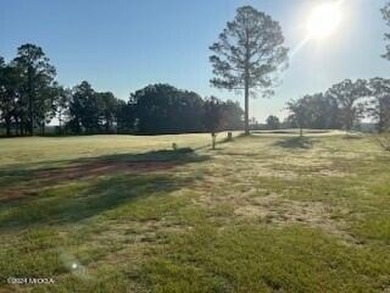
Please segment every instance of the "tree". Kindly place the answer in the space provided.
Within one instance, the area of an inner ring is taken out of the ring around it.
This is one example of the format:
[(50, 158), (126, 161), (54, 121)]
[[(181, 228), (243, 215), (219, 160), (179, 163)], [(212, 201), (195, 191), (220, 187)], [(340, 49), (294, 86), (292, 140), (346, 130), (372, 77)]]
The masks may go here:
[[(121, 119), (120, 123), (124, 124), (123, 119), (126, 119), (125, 114), (122, 109), (123, 105), (111, 92), (96, 92), (87, 81), (82, 81), (81, 83), (73, 88), (69, 99), (68, 95), (65, 91), (64, 102), (68, 103), (68, 108), (67, 112), (68, 116), (67, 128), (71, 130), (73, 133), (80, 134), (84, 132), (88, 134), (99, 133), (108, 133), (116, 132), (118, 129), (118, 116), (121, 115), (120, 119)], [(127, 104), (123, 101), (124, 104)]]
[(168, 132), (167, 123), (169, 127), (169, 115), (171, 111), (170, 106), (173, 98), (177, 93), (176, 88), (167, 84), (157, 84), (155, 85), (150, 85), (131, 94), (130, 99), (130, 103), (134, 105), (136, 114), (138, 131), (144, 134), (156, 134), (166, 132)]
[[(390, 26), (390, 2), (387, 2), (383, 8), (381, 9), (382, 15), (385, 21), (387, 26)], [(382, 57), (388, 60), (390, 60), (390, 44), (387, 44), (386, 46), (386, 50), (385, 54), (382, 55)], [(390, 33), (385, 33), (385, 39), (386, 41), (390, 41)]]
[(194, 132), (203, 130), (202, 123), (202, 108), (203, 102), (201, 97), (197, 93), (180, 90), (168, 84), (154, 84), (146, 87), (131, 94), (129, 102), (134, 109), (134, 113), (138, 132), (146, 134), (178, 133), (189, 132)]
[(178, 97), (174, 102), (173, 107), (176, 108), (174, 116), (173, 114), (174, 119), (173, 123), (177, 124), (176, 131), (181, 133), (188, 132), (196, 132), (203, 131), (203, 126), (201, 120), (203, 108), (203, 99), (197, 93), (190, 91), (183, 91), (179, 90)]
[(71, 100), (72, 96), (72, 94), (71, 89), (67, 88), (65, 88), (62, 86), (57, 86), (56, 91), (55, 108), (59, 123), (59, 133), (62, 134), (63, 132), (63, 126), (67, 121), (66, 116), (69, 116), (69, 104)]
[(300, 130), (300, 137), (303, 137), (303, 129), (304, 127), (308, 127), (309, 123), (308, 122), (309, 118), (308, 105), (310, 97), (311, 96), (306, 96), (302, 98), (295, 101), (291, 101), (287, 103), (287, 109), (291, 112), (290, 121), (292, 121)]
[(340, 117), (340, 111), (338, 101), (334, 97), (320, 93), (315, 94), (306, 96), (307, 100), (307, 108), (308, 115), (307, 119), (309, 119), (308, 124), (311, 128), (320, 129), (337, 129), (341, 128)]
[(227, 100), (227, 101), (223, 103), (224, 113), (224, 119), (223, 117), (224, 125), (224, 129), (227, 130), (238, 130), (242, 129), (243, 124), (243, 120), (244, 110), (243, 110), (238, 102), (234, 102), (231, 100)]
[(281, 125), (279, 118), (277, 116), (271, 115), (266, 119), (267, 127), (267, 128), (272, 130), (279, 129), (280, 127), (280, 123)]
[(99, 101), (98, 103), (102, 108), (98, 110), (101, 112), (102, 120), (103, 120), (104, 128), (106, 133), (112, 131), (113, 131), (114, 125), (116, 124), (117, 114), (117, 107), (118, 101), (112, 92), (103, 92), (101, 93), (96, 93), (95, 96)]
[(3, 120), (5, 124), (6, 128), (6, 135), (9, 136), (11, 135), (11, 128), (13, 123), (17, 126), (19, 119), (21, 115), (19, 106), (20, 100), (20, 87), (19, 72), (16, 67), (12, 64), (6, 64), (0, 56), (0, 121)]
[(13, 102), (14, 96), (12, 84), (13, 84), (12, 73), (11, 68), (5, 63), (4, 58), (0, 56), (0, 123), (4, 121), (6, 128), (6, 135), (10, 137)]
[(95, 92), (87, 81), (82, 81), (79, 85), (75, 86), (72, 91), (72, 97), (69, 104), (69, 119), (68, 126), (73, 133), (80, 134), (82, 133), (85, 128), (87, 133), (92, 133), (95, 128), (96, 128), (99, 121), (99, 116), (94, 99)]
[(37, 123), (40, 124), (44, 121), (46, 115), (45, 111), (51, 111), (52, 109), (47, 106), (47, 101), (52, 99), (51, 93), (49, 89), (53, 81), (56, 74), (55, 68), (50, 64), (41, 47), (31, 44), (24, 44), (17, 49), (17, 56), (13, 62), (20, 72), (21, 89), (21, 93), (23, 104), (27, 106), (28, 112), (28, 130), (31, 136)]
[(219, 40), (209, 48), (215, 54), (209, 57), (213, 67), (213, 72), (216, 77), (211, 80), (211, 84), (216, 87), (231, 90), (244, 90), (245, 106), (245, 133), (249, 135), (249, 99), (250, 91), (261, 90), (264, 96), (272, 93), (272, 87), (275, 83), (275, 74), (279, 69), (283, 69), (281, 65), (286, 64), (288, 49), (283, 46), (284, 40), (281, 27), (278, 22), (273, 20), (270, 16), (250, 6), (244, 6), (237, 9), (236, 17), (232, 22), (228, 22), (227, 26), (219, 36)]
[(361, 98), (371, 95), (367, 87), (367, 83), (365, 80), (359, 79), (354, 82), (347, 78), (346, 80), (334, 85), (328, 90), (326, 95), (333, 98), (338, 101), (340, 112), (340, 118), (343, 124), (343, 128), (347, 131), (351, 130), (355, 122), (362, 118), (364, 113), (364, 104), (360, 102)]
[(340, 111), (338, 101), (334, 97), (321, 93), (317, 93), (312, 95), (304, 95), (304, 102), (301, 106), (305, 108), (305, 127), (308, 127), (316, 129), (336, 129), (341, 128), (340, 117)]
[(57, 104), (56, 100), (60, 97), (58, 93), (60, 89), (58, 88), (60, 87), (56, 81), (50, 86), (48, 86), (41, 89), (37, 95), (38, 98), (35, 107), (35, 116), (36, 124), (40, 127), (41, 131), (41, 135), (45, 135), (45, 130), (46, 124), (50, 122), (56, 115), (57, 109), (56, 110)]
[(118, 99), (117, 107), (116, 111), (117, 123), (117, 132), (120, 133), (129, 133), (134, 131), (135, 117), (134, 105), (131, 104), (124, 101), (125, 100)]
[(390, 80), (377, 77), (370, 79), (368, 86), (370, 90), (371, 94), (373, 98), (369, 103), (368, 111), (370, 116), (377, 122), (378, 132), (380, 133), (384, 132), (390, 128)]

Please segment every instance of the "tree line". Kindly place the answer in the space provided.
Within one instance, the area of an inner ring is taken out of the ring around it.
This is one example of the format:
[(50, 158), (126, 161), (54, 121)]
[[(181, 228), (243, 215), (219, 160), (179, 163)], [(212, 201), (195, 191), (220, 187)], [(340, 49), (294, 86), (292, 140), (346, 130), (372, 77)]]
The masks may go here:
[[(131, 93), (127, 101), (116, 98), (112, 92), (97, 92), (86, 80), (71, 88), (62, 87), (55, 79), (56, 70), (47, 57), (41, 47), (33, 44), (24, 44), (17, 49), (16, 57), (8, 63), (0, 56), (0, 124), (5, 130), (7, 136), (19, 136), (39, 134), (44, 135), (46, 125), (56, 118), (59, 124), (57, 128), (58, 134), (130, 133), (151, 134), (197, 132), (206, 131), (208, 127), (205, 123), (207, 111), (206, 99), (202, 99), (200, 95), (192, 91), (178, 89), (168, 84), (159, 84), (149, 85), (144, 88)], [(243, 111), (238, 103), (230, 100), (223, 102), (219, 100), (223, 108), (223, 116), (220, 125), (223, 129), (235, 130), (243, 127), (242, 119)]]
[[(250, 6), (242, 6), (237, 9), (234, 20), (227, 23), (226, 27), (219, 36), (218, 41), (209, 46), (212, 54), (209, 58), (213, 68), (214, 77), (210, 82), (214, 87), (244, 92), (245, 102), (245, 112), (240, 108), (239, 104), (231, 101), (223, 102), (214, 97), (206, 99), (208, 104), (196, 93), (177, 89), (169, 85), (160, 84), (148, 86), (131, 94), (127, 102), (118, 99), (110, 92), (96, 92), (86, 80), (70, 89), (62, 87), (55, 80), (56, 70), (39, 46), (27, 44), (18, 47), (16, 58), (7, 64), (0, 56), (0, 123), (5, 126), (7, 135), (32, 135), (38, 131), (44, 135), (45, 125), (58, 116), (60, 133), (79, 134), (104, 133), (112, 131), (151, 134), (202, 131), (209, 129), (245, 129), (245, 133), (249, 135), (249, 96), (257, 93), (263, 96), (271, 95), (277, 80), (277, 73), (287, 67), (287, 56), (288, 50), (284, 45), (284, 39), (280, 24), (268, 15)], [(217, 115), (221, 119), (213, 126), (209, 125), (214, 119), (203, 115)], [(209, 107), (217, 107), (218, 110), (209, 111)], [(244, 124), (240, 121), (244, 115)]]
[[(284, 38), (280, 24), (270, 16), (250, 6), (242, 6), (237, 9), (235, 18), (229, 22), (219, 35), (218, 40), (209, 47), (212, 52), (210, 59), (214, 76), (210, 81), (214, 87), (235, 91), (244, 91), (245, 112), (240, 108), (239, 104), (231, 101), (223, 102), (214, 97), (203, 99), (195, 92), (179, 89), (167, 84), (158, 84), (150, 85), (131, 94), (127, 102), (117, 98), (110, 92), (96, 92), (88, 82), (84, 81), (72, 88), (66, 88), (55, 82), (56, 70), (39, 46), (26, 44), (19, 47), (15, 58), (7, 64), (0, 55), (0, 124), (4, 126), (7, 135), (32, 135), (38, 132), (44, 135), (45, 125), (57, 117), (60, 124), (58, 133), (77, 134), (110, 133), (110, 132), (152, 134), (194, 132), (245, 128), (245, 133), (249, 134), (251, 122), (249, 118), (249, 96), (257, 94), (268, 97), (274, 93), (274, 88), (278, 83), (278, 73), (287, 68), (288, 48), (284, 46)], [(291, 114), (283, 124), (298, 127), (325, 128), (350, 130), (364, 117), (369, 117), (376, 121), (379, 132), (389, 130), (389, 80), (378, 77), (368, 80), (359, 79), (355, 81), (347, 79), (333, 86), (323, 93), (308, 95), (288, 103), (287, 107)], [(390, 2), (381, 10), (386, 23), (390, 26)], [(279, 128), (281, 124), (277, 117), (269, 117), (267, 124), (271, 128)], [(390, 60), (390, 44), (383, 57)], [(390, 34), (385, 34), (386, 40), (390, 40)], [(205, 117), (205, 115), (217, 115), (214, 117)]]
[(378, 132), (382, 133), (390, 129), (390, 79), (376, 77), (368, 80), (358, 79), (354, 81), (347, 79), (332, 86), (323, 93), (318, 93), (311, 95), (306, 95), (299, 99), (288, 102), (287, 107), (291, 114), (287, 119), (290, 125), (300, 128), (333, 129), (341, 129), (349, 131), (359, 124), (363, 118), (369, 118), (376, 123)]

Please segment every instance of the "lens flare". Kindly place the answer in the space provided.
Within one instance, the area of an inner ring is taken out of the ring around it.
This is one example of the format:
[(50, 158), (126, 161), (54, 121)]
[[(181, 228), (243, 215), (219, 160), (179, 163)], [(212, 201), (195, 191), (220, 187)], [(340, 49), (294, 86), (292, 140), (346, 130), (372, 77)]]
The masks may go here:
[(307, 22), (307, 26), (308, 34), (310, 38), (321, 39), (329, 36), (336, 30), (339, 25), (341, 21), (341, 13), (339, 7), (338, 2), (328, 2), (322, 4), (318, 6), (313, 9)]

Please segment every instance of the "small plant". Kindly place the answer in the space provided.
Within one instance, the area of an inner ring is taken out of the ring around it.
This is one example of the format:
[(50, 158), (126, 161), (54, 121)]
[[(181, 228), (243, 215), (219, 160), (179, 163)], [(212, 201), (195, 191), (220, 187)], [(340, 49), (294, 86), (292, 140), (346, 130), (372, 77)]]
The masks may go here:
[(178, 147), (177, 143), (173, 142), (175, 143), (172, 143), (172, 148), (175, 152), (178, 148)]

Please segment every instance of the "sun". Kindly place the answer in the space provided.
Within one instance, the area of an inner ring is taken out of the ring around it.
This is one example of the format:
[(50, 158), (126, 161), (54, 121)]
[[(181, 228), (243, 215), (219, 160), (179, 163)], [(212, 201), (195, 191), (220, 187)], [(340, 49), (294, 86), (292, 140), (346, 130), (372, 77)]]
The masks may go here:
[(339, 25), (341, 21), (341, 15), (338, 3), (336, 2), (327, 2), (318, 6), (313, 9), (307, 22), (307, 26), (308, 34), (310, 38), (321, 39), (325, 38), (332, 34), (336, 30)]

